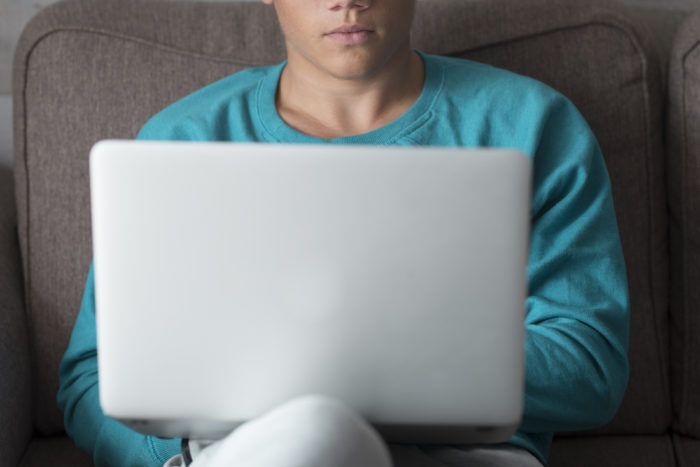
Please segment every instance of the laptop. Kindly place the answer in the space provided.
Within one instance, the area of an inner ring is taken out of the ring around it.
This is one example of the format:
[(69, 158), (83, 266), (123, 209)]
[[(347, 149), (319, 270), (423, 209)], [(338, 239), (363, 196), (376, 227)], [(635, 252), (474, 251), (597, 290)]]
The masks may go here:
[(520, 152), (501, 149), (117, 141), (99, 141), (91, 151), (90, 166), (100, 400), (104, 413), (140, 432), (156, 436), (211, 440), (221, 438), (241, 424), (295, 397), (311, 394), (333, 396), (358, 411), (390, 442), (457, 444), (504, 442), (510, 438), (521, 420), (524, 386), (524, 326), (531, 189), (531, 160)]

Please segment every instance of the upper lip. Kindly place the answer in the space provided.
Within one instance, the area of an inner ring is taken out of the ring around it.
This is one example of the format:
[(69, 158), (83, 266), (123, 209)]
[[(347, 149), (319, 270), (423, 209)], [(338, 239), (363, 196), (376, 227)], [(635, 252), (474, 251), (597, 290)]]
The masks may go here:
[(345, 33), (350, 33), (364, 31), (372, 31), (373, 29), (367, 26), (358, 24), (349, 24), (347, 25), (343, 25), (331, 31), (326, 34)]

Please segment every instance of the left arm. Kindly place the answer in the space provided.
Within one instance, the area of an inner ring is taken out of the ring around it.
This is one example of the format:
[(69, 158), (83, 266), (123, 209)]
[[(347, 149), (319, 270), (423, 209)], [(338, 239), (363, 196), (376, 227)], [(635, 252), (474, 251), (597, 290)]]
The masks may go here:
[(534, 184), (530, 257), (528, 269), (529, 288), (526, 323), (526, 384), (524, 417), (520, 429), (527, 432), (550, 432), (584, 429), (602, 425), (614, 416), (623, 396), (628, 376), (627, 348), (628, 342), (629, 304), (625, 269), (608, 176), (600, 150), (590, 130), (578, 113), (568, 101), (562, 99), (553, 104), (540, 132), (534, 160)]

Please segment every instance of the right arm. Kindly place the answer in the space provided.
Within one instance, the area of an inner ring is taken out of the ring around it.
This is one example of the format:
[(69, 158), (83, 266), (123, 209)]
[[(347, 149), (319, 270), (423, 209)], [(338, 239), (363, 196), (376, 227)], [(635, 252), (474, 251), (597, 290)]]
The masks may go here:
[(60, 386), (57, 399), (59, 407), (63, 412), (66, 431), (79, 448), (91, 454), (97, 466), (119, 465), (128, 466), (162, 466), (167, 459), (180, 452), (180, 439), (166, 440), (140, 434), (128, 428), (115, 420), (104, 415), (101, 409), (99, 401), (95, 316), (95, 302), (93, 270), (91, 266), (87, 279), (85, 290), (79, 314), (73, 330), (68, 348), (60, 364), (59, 373)]

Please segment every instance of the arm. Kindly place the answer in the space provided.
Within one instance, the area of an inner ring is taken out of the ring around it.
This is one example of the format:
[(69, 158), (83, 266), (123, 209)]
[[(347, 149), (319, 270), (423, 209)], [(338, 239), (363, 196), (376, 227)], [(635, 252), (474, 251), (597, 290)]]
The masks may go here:
[(59, 370), (60, 385), (57, 402), (63, 412), (66, 430), (78, 447), (92, 455), (96, 465), (153, 466), (162, 466), (167, 459), (180, 452), (180, 440), (163, 440), (137, 433), (103, 414), (99, 402), (96, 340), (94, 286), (92, 267), (89, 272), (80, 311), (71, 338), (68, 348), (61, 362)]
[(67, 432), (78, 447), (92, 455), (96, 465), (153, 466), (162, 466), (166, 460), (179, 452), (180, 440), (164, 440), (139, 434), (103, 414), (99, 401), (95, 307), (95, 297), (93, 267), (90, 266), (80, 310), (71, 337), (68, 348), (59, 367), (59, 389), (57, 400), (59, 407), (64, 412), (64, 424)]
[(614, 416), (622, 398), (628, 377), (627, 349), (628, 341), (629, 309), (626, 277), (607, 171), (595, 139), (584, 121), (569, 102), (563, 99), (552, 106), (540, 132), (535, 159), (531, 244), (528, 271), (530, 294), (527, 301), (526, 334), (526, 379), (525, 408), (521, 431), (534, 433), (585, 429), (601, 425)]
[[(151, 466), (161, 466), (171, 457), (180, 452), (180, 439), (165, 440), (137, 433), (111, 418), (103, 414), (99, 401), (95, 310), (95, 298), (93, 268), (89, 270), (80, 310), (73, 331), (68, 348), (59, 367), (59, 389), (57, 400), (59, 407), (64, 412), (64, 424), (67, 432), (79, 448), (91, 454), (96, 465)], [(196, 135), (190, 135), (186, 129), (181, 130), (169, 121), (159, 125), (157, 119), (151, 119), (141, 130), (137, 138), (143, 140), (179, 140), (196, 139)]]

